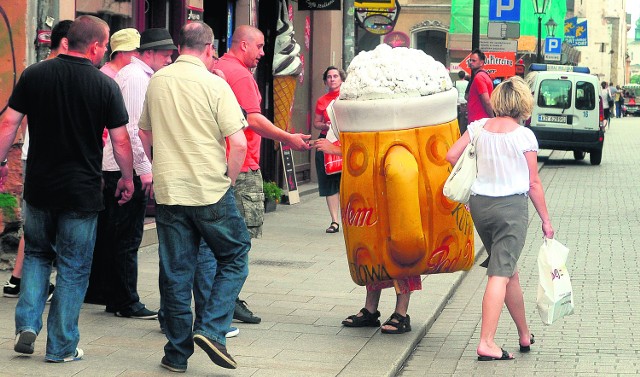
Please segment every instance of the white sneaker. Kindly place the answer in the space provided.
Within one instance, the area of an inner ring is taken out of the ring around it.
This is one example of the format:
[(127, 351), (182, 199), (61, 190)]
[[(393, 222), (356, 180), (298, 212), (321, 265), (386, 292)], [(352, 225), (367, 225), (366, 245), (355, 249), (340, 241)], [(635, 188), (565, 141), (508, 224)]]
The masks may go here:
[(238, 336), (238, 335), (240, 331), (237, 327), (232, 327), (234, 326), (230, 327), (227, 333), (226, 334), (226, 338), (230, 338)]
[(47, 357), (45, 357), (45, 361), (55, 363), (63, 363), (68, 362), (77, 361), (81, 360), (84, 354), (83, 350), (79, 348), (76, 348), (76, 351), (74, 355), (61, 359), (55, 359)]

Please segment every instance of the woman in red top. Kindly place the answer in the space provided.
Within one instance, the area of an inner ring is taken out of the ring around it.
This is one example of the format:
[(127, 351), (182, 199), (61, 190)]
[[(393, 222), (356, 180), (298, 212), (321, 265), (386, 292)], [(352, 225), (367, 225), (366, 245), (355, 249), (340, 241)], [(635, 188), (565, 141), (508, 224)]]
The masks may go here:
[[(339, 190), (341, 175), (340, 173), (329, 175), (325, 174), (324, 161), (324, 153), (317, 149), (315, 158), (316, 168), (318, 179), (319, 195), (326, 197), (327, 203), (331, 218), (331, 224), (326, 230), (327, 233), (335, 233), (339, 232)], [(319, 138), (326, 138), (327, 133), (331, 125), (326, 109), (331, 102), (339, 97), (341, 85), (346, 78), (346, 74), (343, 70), (330, 66), (325, 71), (323, 75), (323, 80), (329, 92), (319, 98), (317, 102), (313, 124), (314, 128), (320, 130)]]

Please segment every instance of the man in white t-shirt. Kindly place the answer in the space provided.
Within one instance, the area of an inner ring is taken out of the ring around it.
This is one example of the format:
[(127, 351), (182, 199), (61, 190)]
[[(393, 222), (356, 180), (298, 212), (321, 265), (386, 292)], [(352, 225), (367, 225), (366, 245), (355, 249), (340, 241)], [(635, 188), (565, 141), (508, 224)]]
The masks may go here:
[(465, 93), (469, 82), (466, 77), (466, 72), (462, 70), (458, 71), (459, 80), (455, 81), (455, 87), (458, 92), (457, 105), (458, 103), (458, 121), (461, 135), (466, 131), (467, 123), (467, 102), (465, 98)]

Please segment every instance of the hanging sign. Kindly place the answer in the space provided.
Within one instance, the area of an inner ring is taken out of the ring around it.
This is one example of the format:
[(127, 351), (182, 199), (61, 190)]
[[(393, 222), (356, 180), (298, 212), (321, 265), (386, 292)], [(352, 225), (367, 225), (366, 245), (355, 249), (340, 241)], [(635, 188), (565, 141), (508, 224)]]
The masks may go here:
[(375, 9), (390, 9), (396, 7), (396, 0), (365, 0), (363, 1), (354, 1), (354, 8)]
[(341, 0), (298, 0), (298, 11), (309, 10), (341, 10)]
[[(486, 59), (483, 68), (489, 74), (492, 79), (510, 77), (515, 75), (515, 52), (485, 52)], [(471, 54), (470, 54), (460, 63), (459, 68), (471, 75), (471, 70), (468, 64)]]
[(356, 20), (360, 27), (373, 34), (381, 35), (385, 35), (393, 31), (398, 17), (400, 13), (400, 4), (396, 2), (396, 7), (394, 8), (381, 9), (365, 8), (356, 8), (355, 10)]
[(388, 34), (384, 38), (384, 43), (389, 45), (392, 47), (410, 47), (410, 38), (406, 33), (394, 31)]

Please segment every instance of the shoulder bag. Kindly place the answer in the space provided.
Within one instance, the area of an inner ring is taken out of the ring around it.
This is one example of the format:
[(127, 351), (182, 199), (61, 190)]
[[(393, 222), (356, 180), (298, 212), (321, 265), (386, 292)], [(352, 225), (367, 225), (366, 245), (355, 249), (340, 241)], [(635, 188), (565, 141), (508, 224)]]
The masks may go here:
[(476, 149), (475, 145), (483, 127), (480, 127), (477, 133), (467, 146), (453, 168), (443, 187), (443, 194), (452, 201), (463, 203), (467, 203), (471, 193), (471, 188), (477, 176), (477, 172)]

